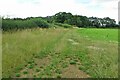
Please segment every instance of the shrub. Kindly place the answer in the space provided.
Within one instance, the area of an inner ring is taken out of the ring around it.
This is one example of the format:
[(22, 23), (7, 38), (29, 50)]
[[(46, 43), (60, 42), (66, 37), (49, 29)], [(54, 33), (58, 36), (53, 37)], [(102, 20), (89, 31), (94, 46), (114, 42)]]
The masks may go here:
[(28, 74), (28, 72), (27, 71), (23, 71), (23, 74)]
[(30, 19), (23, 19), (19, 20), (11, 19), (3, 19), (2, 22), (2, 27), (3, 31), (15, 30), (22, 29), (36, 28), (38, 27), (41, 28), (48, 28), (50, 26), (49, 23), (46, 23), (48, 22), (40, 18), (32, 18)]
[(72, 26), (68, 24), (63, 24), (61, 25), (65, 28), (72, 28)]
[(33, 65), (29, 65), (28, 68), (31, 69), (33, 68)]
[(57, 74), (57, 78), (62, 78), (60, 74)]
[(16, 77), (20, 77), (20, 73), (16, 73)]
[(75, 60), (71, 60), (70, 63), (71, 64), (76, 64), (76, 61)]
[(48, 25), (47, 21), (43, 20), (40, 18), (35, 18), (31, 20), (39, 27), (42, 28), (48, 28), (49, 27), (49, 23)]
[(55, 25), (57, 25), (61, 27), (68, 28), (72, 28), (72, 25), (59, 23), (55, 23)]
[(41, 70), (37, 68), (36, 67), (36, 72), (39, 72)]

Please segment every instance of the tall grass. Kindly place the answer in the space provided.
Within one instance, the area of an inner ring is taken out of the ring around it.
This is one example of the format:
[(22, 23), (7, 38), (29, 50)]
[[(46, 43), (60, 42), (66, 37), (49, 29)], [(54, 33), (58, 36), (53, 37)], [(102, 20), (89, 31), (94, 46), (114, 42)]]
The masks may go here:
[[(116, 77), (117, 79), (118, 75), (118, 30), (116, 29), (80, 29), (78, 30), (77, 31), (79, 35), (76, 39), (77, 39), (79, 43), (80, 42), (82, 47), (84, 48), (86, 52), (88, 57), (85, 61), (87, 62), (85, 63), (84, 61), (83, 64), (84, 65), (83, 70), (84, 70), (88, 73), (93, 77), (106, 78), (113, 77), (111, 78)], [(80, 36), (81, 38), (82, 36), (84, 40), (82, 42)], [(92, 48), (91, 48), (88, 46), (92, 46)], [(79, 37), (80, 39), (78, 39)]]
[[(66, 67), (69, 66), (70, 64), (75, 64), (77, 67), (76, 67), (90, 75), (90, 76), (94, 78), (108, 78), (111, 77), (111, 78), (117, 78), (118, 76), (118, 44), (113, 42), (107, 42), (108, 41), (111, 40), (111, 41), (116, 41), (116, 37), (117, 37), (116, 30), (113, 29), (106, 29), (106, 31), (102, 30), (102, 29), (91, 29), (92, 30), (92, 32), (87, 29), (27, 29), (27, 30), (17, 31), (17, 32), (10, 33), (10, 32), (3, 32), (3, 42), (2, 45), (3, 45), (3, 77), (8, 77), (14, 75), (16, 68), (23, 68), (27, 61), (32, 60), (33, 57), (33, 53), (34, 55), (38, 55), (41, 58), (45, 57), (47, 55), (51, 56), (51, 63), (44, 67), (44, 69), (45, 71), (39, 73), (40, 77), (43, 75), (44, 72), (45, 76), (51, 76), (46, 74), (51, 74), (51, 72), (53, 71), (53, 74), (52, 74), (54, 76), (56, 75), (56, 73), (61, 73), (65, 66)], [(105, 34), (106, 35), (106, 31), (109, 31), (107, 32), (109, 37), (106, 37), (107, 39), (103, 39), (102, 34)], [(77, 42), (78, 44), (73, 44), (73, 42), (69, 41), (69, 39), (73, 40), (74, 42)], [(96, 36), (97, 37), (99, 35), (100, 37), (96, 39), (91, 36)], [(56, 73), (54, 73), (54, 70), (57, 70), (57, 72)], [(97, 30), (96, 34), (93, 34)], [(77, 60), (79, 62), (79, 64), (76, 61)], [(109, 32), (113, 32), (113, 33), (109, 33)], [(89, 33), (91, 33), (91, 35)], [(87, 38), (86, 36), (88, 36)], [(91, 48), (91, 46), (93, 47)], [(52, 71), (51, 69), (53, 69)], [(62, 67), (59, 67), (62, 66)]]
[[(31, 59), (34, 53), (35, 55), (40, 54), (43, 55), (39, 52), (41, 52), (41, 50), (48, 50), (49, 46), (55, 44), (57, 39), (58, 42), (59, 37), (63, 35), (66, 31), (61, 30), (59, 29), (55, 30), (49, 29), (45, 30), (47, 29), (34, 29), (32, 32), (31, 29), (27, 29), (29, 30), (18, 31), (14, 33), (4, 32), (3, 35), (3, 43), (2, 41), (3, 49), (2, 47), (3, 51), (3, 77), (8, 77), (13, 74), (13, 73), (17, 67), (21, 67), (25, 65), (27, 61)], [(48, 54), (47, 51), (46, 54)]]

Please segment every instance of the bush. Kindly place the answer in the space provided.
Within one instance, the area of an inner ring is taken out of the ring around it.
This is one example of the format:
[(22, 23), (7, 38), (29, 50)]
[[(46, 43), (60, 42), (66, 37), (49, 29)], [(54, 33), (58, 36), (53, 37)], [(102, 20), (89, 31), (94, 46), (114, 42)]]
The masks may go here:
[(71, 28), (72, 26), (68, 24), (63, 24), (62, 26), (65, 28)]
[(24, 20), (26, 21), (22, 20), (16, 20), (8, 19), (4, 19), (6, 20), (2, 20), (2, 28), (4, 31), (11, 30), (24, 29), (29, 28), (36, 27), (36, 24), (29, 20)]
[(47, 23), (48, 22), (40, 18), (32, 18), (30, 19), (20, 19), (22, 20), (18, 19), (19, 20), (13, 19), (3, 19), (2, 22), (2, 27), (3, 31), (15, 30), (22, 29), (35, 28), (39, 27), (42, 28), (48, 28), (49, 26), (49, 24)]
[(75, 60), (71, 60), (70, 63), (71, 65), (76, 64), (76, 61)]
[(39, 72), (41, 70), (38, 68), (36, 68), (36, 72)]
[(31, 20), (39, 27), (42, 28), (48, 28), (49, 27), (49, 23), (48, 25), (47, 21), (43, 20), (40, 18), (36, 18)]
[(23, 74), (28, 74), (28, 71), (24, 71)]
[(55, 23), (55, 25), (57, 25), (61, 27), (68, 28), (72, 28), (72, 25), (59, 23)]
[(20, 77), (20, 73), (16, 73), (16, 77)]

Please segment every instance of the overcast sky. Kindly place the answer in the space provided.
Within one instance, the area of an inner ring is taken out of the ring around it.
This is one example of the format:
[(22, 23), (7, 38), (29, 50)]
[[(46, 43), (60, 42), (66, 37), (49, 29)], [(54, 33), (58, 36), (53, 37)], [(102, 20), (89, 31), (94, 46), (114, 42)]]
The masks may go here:
[(19, 17), (24, 18), (29, 17), (33, 16), (31, 17), (44, 16), (42, 17), (46, 16), (50, 16), (55, 14), (56, 13), (65, 11), (66, 12), (72, 12), (70, 13), (75, 14), (82, 15), (90, 17), (93, 16), (102, 18), (105, 17), (109, 17), (115, 19), (117, 22), (118, 20), (118, 1), (120, 0), (1, 0), (0, 3), (0, 15), (4, 16), (9, 15), (11, 17)]

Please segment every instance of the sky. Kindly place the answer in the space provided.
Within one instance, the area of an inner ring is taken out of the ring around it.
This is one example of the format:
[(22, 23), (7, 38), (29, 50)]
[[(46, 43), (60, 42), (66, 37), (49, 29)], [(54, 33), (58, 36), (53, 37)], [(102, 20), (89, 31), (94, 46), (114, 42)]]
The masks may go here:
[(53, 15), (59, 12), (69, 12), (73, 14), (74, 15), (81, 15), (90, 17), (95, 16), (93, 17), (98, 17), (102, 18), (105, 17), (109, 17), (116, 20), (118, 23), (118, 1), (120, 0), (1, 0), (0, 3), (0, 15), (3, 16), (12, 17), (10, 18), (15, 17), (25, 18), (28, 17), (34, 17), (43, 16), (41, 17), (49, 16)]
[(118, 7), (118, 21), (120, 21), (120, 2), (119, 0)]

